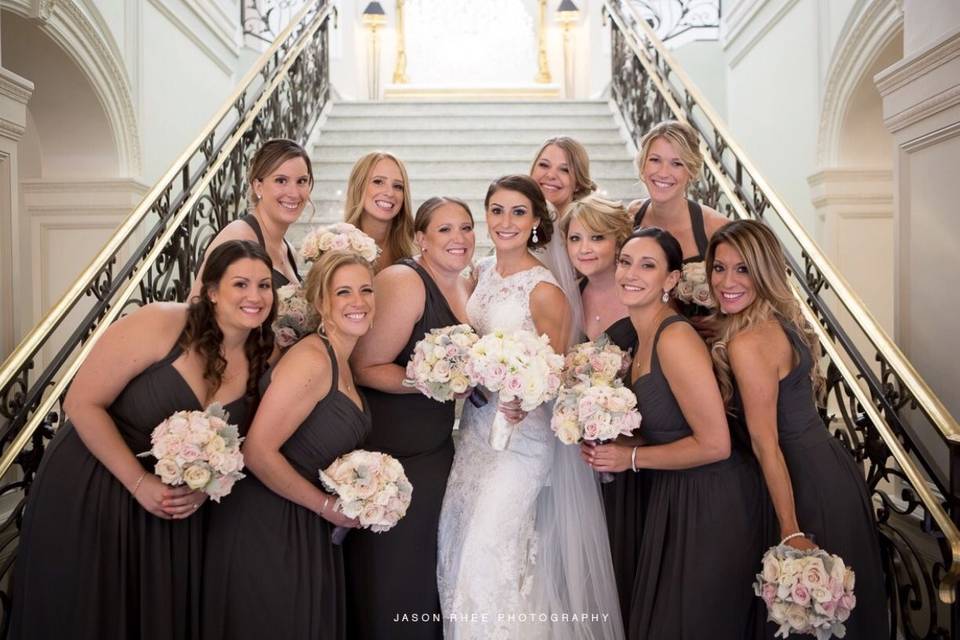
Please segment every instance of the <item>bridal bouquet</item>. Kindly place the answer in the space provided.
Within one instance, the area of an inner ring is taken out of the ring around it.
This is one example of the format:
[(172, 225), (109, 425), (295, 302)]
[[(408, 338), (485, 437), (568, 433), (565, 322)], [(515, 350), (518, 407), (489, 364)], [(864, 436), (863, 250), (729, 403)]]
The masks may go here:
[[(553, 351), (546, 335), (539, 337), (529, 331), (521, 330), (510, 332), (495, 330), (479, 339), (471, 348), (471, 358), (467, 368), (472, 385), (481, 385), (492, 391), (499, 392), (500, 401), (508, 402), (519, 398), (522, 410), (529, 412), (555, 397), (559, 389), (564, 358)], [(490, 432), (490, 446), (496, 450), (506, 450), (514, 427), (508, 423), (503, 414), (498, 411)]]
[(316, 261), (324, 252), (332, 250), (337, 251), (348, 251), (357, 253), (370, 262), (375, 261), (380, 251), (374, 240), (353, 225), (345, 222), (315, 228), (306, 235), (301, 243), (300, 254), (303, 259), (308, 262)]
[(212, 500), (219, 502), (222, 497), (229, 494), (235, 482), (245, 476), (241, 472), (244, 465), (240, 447), (241, 438), (237, 426), (228, 423), (228, 416), (219, 403), (213, 403), (205, 411), (178, 411), (158, 425), (153, 431), (151, 437), (151, 450), (139, 456), (152, 455), (157, 461), (153, 470), (165, 484), (176, 486), (185, 484), (194, 490), (200, 490), (208, 494)]
[(704, 262), (698, 261), (684, 264), (682, 269), (681, 278), (676, 288), (677, 299), (683, 302), (699, 305), (711, 309), (717, 306), (711, 292)]
[(277, 304), (276, 316), (272, 326), (277, 346), (283, 349), (291, 346), (303, 337), (315, 331), (319, 325), (319, 316), (306, 299), (301, 285), (293, 283), (283, 286), (276, 290)]
[(761, 570), (754, 585), (755, 594), (763, 599), (768, 608), (768, 620), (780, 625), (775, 636), (785, 638), (791, 634), (808, 634), (816, 636), (817, 640), (827, 640), (833, 636), (841, 638), (846, 634), (844, 624), (857, 602), (854, 594), (855, 572), (845, 565), (842, 559), (821, 549), (804, 551), (782, 544), (770, 548), (763, 556)]
[[(358, 519), (362, 527), (377, 532), (383, 532), (393, 528), (406, 513), (411, 501), (413, 487), (406, 476), (403, 467), (399, 461), (387, 454), (362, 450), (355, 450), (338, 458), (318, 474), (325, 488), (338, 496), (336, 508), (348, 517)], [(349, 529), (337, 526), (333, 535), (334, 544), (340, 544)]]
[(447, 327), (433, 329), (415, 345), (413, 353), (406, 367), (406, 378), (402, 383), (406, 386), (414, 387), (427, 397), (442, 402), (446, 402), (463, 393), (471, 386), (467, 368), (470, 358), (470, 349), (480, 339), (469, 325), (461, 324)]

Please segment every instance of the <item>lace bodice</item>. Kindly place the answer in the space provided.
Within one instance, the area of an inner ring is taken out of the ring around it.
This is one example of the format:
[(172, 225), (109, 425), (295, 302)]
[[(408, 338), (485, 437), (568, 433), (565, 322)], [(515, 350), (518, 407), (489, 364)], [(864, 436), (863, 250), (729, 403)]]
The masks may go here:
[(536, 332), (529, 306), (530, 294), (538, 283), (545, 282), (559, 286), (550, 271), (541, 265), (503, 277), (496, 270), (495, 256), (480, 259), (476, 266), (479, 274), (477, 287), (467, 303), (466, 309), (471, 324), (481, 336), (495, 329), (511, 330), (522, 329)]

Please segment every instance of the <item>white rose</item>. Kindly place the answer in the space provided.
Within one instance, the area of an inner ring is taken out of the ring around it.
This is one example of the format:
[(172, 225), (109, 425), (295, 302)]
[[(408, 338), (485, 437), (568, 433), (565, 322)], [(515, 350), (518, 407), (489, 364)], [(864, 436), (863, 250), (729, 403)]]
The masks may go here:
[(183, 474), (183, 480), (191, 489), (196, 490), (201, 489), (206, 486), (211, 479), (211, 472), (206, 466), (197, 464), (188, 467)]
[(177, 485), (182, 483), (181, 469), (174, 461), (168, 458), (158, 460), (153, 471), (158, 475), (163, 483), (169, 485)]

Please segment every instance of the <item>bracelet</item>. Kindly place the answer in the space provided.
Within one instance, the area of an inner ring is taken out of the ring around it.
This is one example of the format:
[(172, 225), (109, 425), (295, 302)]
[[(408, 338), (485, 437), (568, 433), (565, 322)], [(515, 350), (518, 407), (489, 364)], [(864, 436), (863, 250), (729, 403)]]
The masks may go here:
[(320, 511), (321, 516), (327, 509), (327, 508), (329, 501), (329, 496), (328, 496), (324, 498), (324, 501)]
[(785, 537), (780, 541), (779, 545), (783, 545), (787, 542), (793, 539), (800, 537), (805, 537), (805, 534), (802, 532), (795, 532)]
[(631, 466), (632, 470), (635, 474), (638, 470), (636, 466), (635, 455), (638, 448), (637, 446), (634, 446), (632, 450), (631, 457)]
[(132, 491), (131, 492), (132, 497), (136, 492), (141, 484), (147, 473), (145, 470), (139, 477), (135, 483)]

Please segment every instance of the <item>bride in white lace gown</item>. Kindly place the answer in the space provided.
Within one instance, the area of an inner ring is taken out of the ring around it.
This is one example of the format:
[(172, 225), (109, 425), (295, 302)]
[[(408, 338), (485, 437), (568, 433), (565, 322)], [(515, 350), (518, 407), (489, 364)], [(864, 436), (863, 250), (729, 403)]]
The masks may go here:
[[(446, 639), (541, 638), (616, 639), (624, 638), (600, 495), (594, 474), (579, 458), (576, 447), (562, 446), (549, 428), (551, 406), (543, 406), (525, 415), (514, 406), (498, 404), (497, 396), (488, 392), (489, 403), (479, 408), (466, 402), (460, 423), (460, 437), (441, 512), (438, 557), (438, 580)], [(526, 176), (506, 176), (492, 184), (485, 203), (488, 225), (497, 255), (478, 262), (479, 282), (466, 307), (470, 322), (481, 336), (495, 329), (524, 329), (548, 335), (556, 350), (563, 352), (570, 333), (570, 307), (552, 274), (528, 250), (535, 232), (539, 245), (549, 240), (551, 226), (538, 185)], [(488, 445), (489, 432), (498, 409), (519, 422), (506, 451), (496, 451)]]

